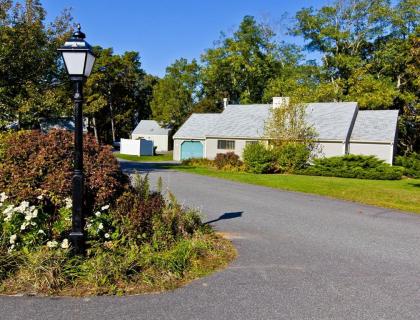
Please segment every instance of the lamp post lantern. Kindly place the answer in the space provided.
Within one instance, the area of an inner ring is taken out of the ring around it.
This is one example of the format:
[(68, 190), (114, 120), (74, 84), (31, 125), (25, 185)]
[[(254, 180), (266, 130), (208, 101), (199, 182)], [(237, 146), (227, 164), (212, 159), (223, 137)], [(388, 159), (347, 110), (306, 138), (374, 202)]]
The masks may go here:
[(69, 236), (73, 249), (76, 254), (83, 254), (85, 249), (84, 226), (83, 198), (84, 188), (83, 161), (83, 117), (82, 113), (83, 93), (83, 83), (90, 74), (92, 70), (95, 59), (91, 47), (85, 40), (85, 35), (82, 31), (79, 23), (76, 31), (68, 41), (58, 50), (62, 55), (67, 73), (69, 74), (71, 80), (74, 84), (74, 119), (75, 123), (74, 140), (74, 172), (72, 180), (72, 230)]

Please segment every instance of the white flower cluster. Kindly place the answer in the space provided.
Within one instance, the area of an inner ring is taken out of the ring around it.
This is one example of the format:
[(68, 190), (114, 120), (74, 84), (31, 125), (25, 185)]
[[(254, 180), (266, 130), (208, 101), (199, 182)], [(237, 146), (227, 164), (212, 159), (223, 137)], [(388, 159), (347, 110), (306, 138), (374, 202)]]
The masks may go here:
[(9, 205), (3, 210), (4, 217), (4, 221), (10, 221), (15, 213), (20, 213), (25, 215), (25, 222), (21, 225), (21, 230), (25, 230), (28, 225), (35, 225), (35, 223), (30, 221), (34, 219), (38, 216), (38, 209), (34, 206), (30, 206), (29, 202), (27, 201), (22, 201), (19, 206)]
[(8, 198), (8, 196), (4, 193), (6, 192), (2, 192), (1, 194), (0, 192), (0, 207)]
[[(52, 249), (53, 248), (57, 248), (59, 244), (57, 241), (53, 240), (52, 241), (48, 241), (46, 245), (47, 245), (47, 247)], [(60, 245), (61, 248), (64, 249), (68, 249), (70, 245), (68, 239), (64, 239)]]
[(72, 207), (72, 200), (71, 198), (67, 198), (63, 201), (65, 201), (65, 208), (67, 209), (71, 209)]

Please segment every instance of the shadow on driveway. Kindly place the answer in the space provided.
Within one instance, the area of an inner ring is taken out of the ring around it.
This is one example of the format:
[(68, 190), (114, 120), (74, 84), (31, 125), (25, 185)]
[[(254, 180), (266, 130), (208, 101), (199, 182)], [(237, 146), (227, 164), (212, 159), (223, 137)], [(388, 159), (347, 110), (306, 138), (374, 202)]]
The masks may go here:
[(180, 165), (180, 163), (178, 162), (173, 161), (157, 162), (141, 162), (127, 161), (119, 159), (118, 160), (121, 168), (124, 172), (129, 174), (133, 173), (144, 172), (157, 172), (172, 169), (172, 168)]
[(231, 219), (238, 218), (242, 217), (243, 211), (239, 211), (241, 212), (227, 212), (223, 214), (219, 217), (216, 219), (205, 222), (204, 224), (209, 224), (222, 220), (226, 220)]

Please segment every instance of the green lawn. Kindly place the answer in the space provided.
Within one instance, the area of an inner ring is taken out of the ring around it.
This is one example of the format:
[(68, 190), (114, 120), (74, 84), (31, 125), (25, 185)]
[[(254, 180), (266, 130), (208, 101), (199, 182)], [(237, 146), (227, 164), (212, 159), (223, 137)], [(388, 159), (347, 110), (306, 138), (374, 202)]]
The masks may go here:
[(157, 162), (174, 160), (173, 159), (172, 153), (160, 154), (153, 156), (138, 156), (121, 154), (117, 152), (118, 153), (114, 153), (115, 156), (120, 159), (132, 161), (141, 162), (152, 162), (156, 161)]
[(393, 181), (385, 180), (366, 180), (342, 178), (310, 176), (270, 174), (255, 174), (239, 172), (231, 172), (219, 171), (215, 169), (196, 167), (178, 166), (173, 169), (196, 174), (215, 177), (240, 182), (264, 186), (286, 190), (304, 192), (353, 201), (376, 206), (413, 212), (420, 214), (420, 179), (406, 179)]

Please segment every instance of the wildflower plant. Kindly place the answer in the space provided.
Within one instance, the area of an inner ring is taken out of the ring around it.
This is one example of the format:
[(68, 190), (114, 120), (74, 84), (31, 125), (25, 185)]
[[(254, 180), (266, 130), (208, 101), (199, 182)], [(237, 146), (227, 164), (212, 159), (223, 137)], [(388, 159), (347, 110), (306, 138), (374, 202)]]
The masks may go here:
[[(52, 215), (45, 210), (45, 196), (41, 195), (37, 197), (38, 203), (32, 203), (28, 201), (22, 201), (16, 205), (11, 202), (6, 194), (3, 191), (0, 195), (0, 230), (1, 234), (0, 243), (1, 247), (6, 248), (10, 252), (22, 249), (27, 252), (32, 250), (37, 247), (45, 245), (50, 248), (61, 247), (57, 244), (64, 242), (71, 226), (71, 207), (65, 206), (59, 209), (57, 213)], [(67, 248), (66, 242), (62, 247)]]
[(91, 244), (95, 243), (109, 247), (112, 241), (118, 240), (120, 237), (119, 229), (115, 225), (112, 215), (110, 211), (110, 205), (104, 205), (94, 212), (94, 214), (87, 218), (85, 228), (89, 241)]

